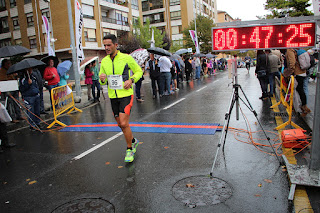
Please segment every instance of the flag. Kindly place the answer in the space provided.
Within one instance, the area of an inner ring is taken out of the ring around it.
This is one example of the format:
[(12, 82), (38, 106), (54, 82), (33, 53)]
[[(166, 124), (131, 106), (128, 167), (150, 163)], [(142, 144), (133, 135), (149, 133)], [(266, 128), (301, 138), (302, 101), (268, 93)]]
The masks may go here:
[(196, 53), (200, 54), (200, 52), (198, 42), (197, 36), (195, 31), (193, 30), (189, 30), (190, 35), (194, 44), (195, 44), (196, 52)]
[(46, 16), (42, 16), (42, 19), (44, 24), (47, 37), (47, 41), (48, 53), (49, 56), (55, 56), (55, 52), (54, 51), (51, 47), (50, 42), (51, 41), (50, 34), (50, 26), (48, 20)]
[(81, 6), (78, 0), (75, 0), (75, 25), (76, 33), (75, 31), (76, 37), (76, 43), (77, 55), (78, 71), (81, 75), (80, 68), (80, 63), (84, 58), (83, 48), (82, 43), (82, 34), (83, 18), (83, 14)]

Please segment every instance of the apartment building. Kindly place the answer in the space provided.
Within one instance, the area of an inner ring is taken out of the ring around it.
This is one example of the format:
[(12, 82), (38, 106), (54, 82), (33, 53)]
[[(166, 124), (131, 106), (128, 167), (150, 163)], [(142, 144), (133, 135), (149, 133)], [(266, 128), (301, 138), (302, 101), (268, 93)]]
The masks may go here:
[(218, 10), (220, 11), (218, 11), (218, 16), (217, 23), (229, 22), (233, 22), (234, 20), (227, 12), (223, 11)]
[(166, 32), (170, 37), (174, 43), (183, 44), (182, 41), (183, 37), (182, 30), (187, 27), (197, 14), (212, 18), (213, 22), (216, 23), (217, 13), (217, 4), (216, 0), (142, 0), (142, 10), (143, 22), (145, 23), (148, 18), (150, 21), (150, 25), (155, 27), (163, 32)]
[[(45, 28), (42, 21), (42, 15), (46, 16), (52, 26), (51, 32), (51, 37), (55, 38), (54, 46), (56, 54), (59, 58), (71, 58), (70, 37), (67, 2), (66, 0), (0, 0), (0, 47), (10, 45), (22, 45), (31, 50), (30, 56), (42, 57), (48, 53)], [(82, 42), (85, 56), (99, 55), (104, 56), (102, 41), (103, 37), (109, 33), (120, 35), (123, 33), (128, 33), (132, 28), (132, 24), (142, 13), (140, 0), (83, 0), (78, 2), (82, 3), (83, 17), (83, 38)], [(74, 0), (71, 1), (73, 15), (74, 13)]]
[[(79, 0), (82, 6), (83, 14), (83, 36), (82, 41), (85, 57), (97, 55), (101, 58), (105, 55), (102, 42), (103, 38), (106, 34), (111, 33), (120, 36), (131, 31), (134, 23), (139, 18), (145, 22), (148, 17), (152, 25), (168, 34), (174, 42), (182, 43), (182, 29), (188, 26), (190, 22), (194, 19), (195, 14), (199, 14), (211, 17), (214, 23), (217, 17), (216, 0)], [(70, 37), (68, 15), (67, 0), (0, 0), (0, 47), (10, 45), (21, 45), (32, 50), (29, 55), (40, 58), (48, 54), (46, 30), (42, 21), (42, 14), (47, 17), (51, 26), (51, 37), (56, 40), (53, 44), (57, 56), (61, 59), (71, 59)], [(73, 16), (74, 14), (74, 0), (71, 1)]]

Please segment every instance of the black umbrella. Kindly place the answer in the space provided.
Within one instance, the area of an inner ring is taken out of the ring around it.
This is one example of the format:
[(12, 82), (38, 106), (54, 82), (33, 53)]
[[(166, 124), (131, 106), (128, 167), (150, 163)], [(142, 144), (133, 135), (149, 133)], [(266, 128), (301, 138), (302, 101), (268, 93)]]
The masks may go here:
[(188, 49), (179, 49), (179, 50), (174, 53), (179, 55), (183, 54), (188, 53)]
[(50, 60), (51, 58), (54, 62), (54, 67), (58, 67), (57, 66), (59, 63), (59, 61), (57, 57), (55, 56), (47, 56), (40, 59), (40, 60), (46, 64), (44, 65), (48, 65), (49, 58)]
[(16, 45), (14, 46), (5, 46), (1, 48), (0, 49), (0, 58), (9, 57), (19, 55), (23, 55), (28, 53), (32, 51), (31, 50), (24, 47), (22, 46)]
[(166, 56), (171, 56), (171, 53), (166, 50), (163, 49), (158, 47), (151, 47), (147, 49), (148, 52), (159, 55)]
[(7, 75), (10, 74), (16, 73), (22, 71), (26, 69), (35, 67), (45, 65), (44, 63), (36, 59), (32, 58), (27, 58), (13, 65), (8, 69), (7, 74)]

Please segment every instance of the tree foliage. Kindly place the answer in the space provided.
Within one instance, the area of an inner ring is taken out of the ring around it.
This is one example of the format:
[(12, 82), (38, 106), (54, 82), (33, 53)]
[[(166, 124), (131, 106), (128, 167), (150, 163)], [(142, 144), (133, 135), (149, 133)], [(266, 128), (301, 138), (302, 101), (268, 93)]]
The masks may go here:
[(164, 44), (164, 39), (165, 35), (159, 30), (155, 27), (150, 27), (150, 21), (151, 20), (147, 19), (145, 24), (141, 24), (143, 23), (139, 20), (141, 19), (139, 17), (138, 20), (133, 26), (134, 30), (133, 34), (137, 39), (138, 40), (141, 47), (142, 48), (146, 49), (150, 47), (150, 43), (147, 41), (150, 41), (152, 36), (152, 29), (154, 30), (154, 34), (155, 46), (163, 48), (165, 46), (169, 44), (165, 43)]
[[(198, 41), (200, 45), (200, 52), (203, 53), (207, 53), (211, 52), (212, 48), (212, 44), (211, 39), (212, 37), (211, 32), (211, 28), (215, 26), (212, 19), (209, 18), (201, 15), (196, 16), (196, 23), (197, 31)], [(185, 42), (185, 48), (191, 48), (192, 46), (194, 53), (195, 51), (195, 46), (192, 40), (190, 35), (189, 30), (194, 30), (195, 28), (195, 20), (191, 21), (188, 27), (183, 30), (183, 38)]]
[(268, 19), (275, 18), (279, 18), (287, 16), (293, 17), (304, 16), (309, 16), (314, 14), (311, 11), (307, 10), (307, 7), (311, 6), (311, 5), (308, 0), (267, 0), (265, 5), (265, 9), (271, 11), (271, 14), (265, 16), (267, 17), (264, 17)]
[(131, 34), (127, 32), (123, 31), (123, 33), (119, 35), (118, 36), (119, 40), (119, 44), (120, 44), (118, 48), (121, 52), (129, 54), (135, 50), (141, 48), (139, 42), (136, 37)]

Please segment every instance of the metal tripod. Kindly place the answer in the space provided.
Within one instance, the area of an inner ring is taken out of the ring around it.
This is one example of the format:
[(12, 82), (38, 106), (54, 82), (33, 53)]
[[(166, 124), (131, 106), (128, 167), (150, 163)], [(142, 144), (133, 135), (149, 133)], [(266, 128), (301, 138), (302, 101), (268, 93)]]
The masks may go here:
[[(226, 139), (228, 131), (228, 129), (230, 121), (231, 114), (235, 104), (236, 104), (236, 119), (239, 120), (239, 98), (245, 106), (253, 113), (257, 120), (261, 128), (271, 147), (281, 166), (282, 163), (275, 151), (270, 141), (270, 139), (267, 135), (264, 129), (257, 116), (257, 114), (250, 103), (241, 86), (241, 85), (237, 84), (237, 77), (235, 77), (236, 81), (236, 82), (233, 86), (233, 94), (232, 94), (229, 106), (228, 111), (225, 115), (225, 119), (223, 127), (222, 132), (218, 146), (215, 156), (210, 174), (211, 178), (213, 173), (213, 172), (217, 158), (223, 140), (223, 146), (224, 146)], [(244, 96), (245, 100), (244, 100), (240, 97), (239, 96), (239, 88)]]

